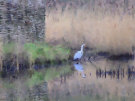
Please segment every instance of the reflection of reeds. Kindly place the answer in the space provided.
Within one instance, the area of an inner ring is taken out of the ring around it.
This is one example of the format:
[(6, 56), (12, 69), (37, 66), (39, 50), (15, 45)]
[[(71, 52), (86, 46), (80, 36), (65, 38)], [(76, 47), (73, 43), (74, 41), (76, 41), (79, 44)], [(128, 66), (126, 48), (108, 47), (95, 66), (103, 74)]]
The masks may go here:
[(114, 54), (124, 53), (127, 52), (131, 52), (131, 47), (134, 45), (135, 41), (134, 39), (135, 35), (134, 33), (135, 29), (134, 22), (135, 24), (135, 19), (132, 17), (128, 15), (114, 15), (110, 13), (106, 14), (104, 14), (100, 12), (91, 12), (86, 10), (80, 9), (79, 8), (76, 12), (76, 14), (71, 10), (66, 10), (62, 13), (57, 11), (57, 12), (51, 11), (46, 17), (46, 40), (49, 42), (56, 42), (61, 43), (63, 42), (72, 47), (77, 47), (84, 42), (90, 47), (92, 48), (96, 48), (100, 51), (107, 51)]

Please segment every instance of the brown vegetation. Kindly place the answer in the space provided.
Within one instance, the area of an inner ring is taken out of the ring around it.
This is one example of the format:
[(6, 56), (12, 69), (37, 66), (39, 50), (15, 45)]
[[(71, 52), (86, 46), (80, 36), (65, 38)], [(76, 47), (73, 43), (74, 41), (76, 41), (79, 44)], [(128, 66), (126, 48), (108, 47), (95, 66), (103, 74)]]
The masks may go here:
[(134, 16), (134, 11), (133, 13), (134, 7), (130, 3), (134, 1), (129, 1), (127, 7), (123, 6), (126, 5), (124, 1), (120, 0), (118, 0), (117, 6), (115, 6), (116, 4), (114, 3), (112, 4), (108, 2), (102, 2), (106, 0), (102, 0), (101, 5), (97, 5), (100, 3), (95, 3), (95, 5), (94, 9), (89, 8), (90, 3), (86, 5), (80, 6), (74, 5), (77, 7), (73, 8), (73, 2), (70, 6), (68, 2), (63, 12), (63, 7), (61, 3), (56, 4), (56, 8), (52, 7), (54, 9), (49, 9), (51, 8), (47, 7), (46, 26), (46, 41), (59, 44), (63, 43), (71, 47), (75, 48), (79, 47), (82, 43), (86, 43), (87, 46), (91, 48), (95, 48), (99, 51), (107, 51), (113, 54), (119, 54), (129, 52), (131, 53), (132, 48), (135, 44), (135, 32), (134, 34), (135, 29), (134, 25), (135, 21)]

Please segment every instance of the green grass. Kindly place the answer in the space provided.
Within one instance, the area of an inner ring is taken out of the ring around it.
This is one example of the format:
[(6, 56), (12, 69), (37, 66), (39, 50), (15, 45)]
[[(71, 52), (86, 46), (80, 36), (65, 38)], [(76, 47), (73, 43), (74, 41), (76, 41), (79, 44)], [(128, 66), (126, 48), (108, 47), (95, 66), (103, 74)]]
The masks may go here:
[[(26, 55), (29, 59), (29, 61), (32, 65), (34, 63), (37, 58), (38, 60), (39, 58), (40, 62), (44, 63), (48, 61), (52, 62), (52, 60), (55, 64), (55, 61), (59, 61), (68, 60), (70, 55), (70, 49), (68, 49), (64, 47), (59, 45), (60, 46), (55, 46), (49, 45), (46, 43), (37, 42), (33, 43), (28, 43), (24, 44), (23, 49), (22, 47), (23, 51), (21, 49), (21, 51), (25, 53), (25, 57)], [(12, 54), (17, 55), (17, 51), (20, 51), (16, 49), (17, 45), (16, 47), (17, 44), (13, 42), (9, 42), (11, 43), (7, 43), (3, 44), (2, 48), (3, 54), (5, 57), (8, 54)]]
[(65, 48), (61, 46), (51, 46), (45, 43), (28, 43), (24, 45), (24, 48), (26, 52), (27, 53), (30, 60), (30, 61), (34, 62), (37, 58), (41, 60), (42, 61), (48, 61), (63, 60), (68, 60), (70, 53), (70, 49)]

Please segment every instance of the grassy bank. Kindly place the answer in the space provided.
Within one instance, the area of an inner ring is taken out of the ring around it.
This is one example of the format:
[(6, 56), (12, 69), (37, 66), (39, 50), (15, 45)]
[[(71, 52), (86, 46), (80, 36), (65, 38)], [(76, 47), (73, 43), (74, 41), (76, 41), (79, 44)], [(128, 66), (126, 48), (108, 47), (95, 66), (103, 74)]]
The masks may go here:
[(28, 43), (24, 45), (24, 49), (28, 56), (31, 62), (32, 60), (33, 62), (37, 59), (41, 60), (42, 62), (49, 61), (55, 61), (60, 60), (58, 61), (68, 60), (70, 53), (70, 49), (68, 49), (59, 45), (55, 46), (48, 45), (47, 43), (34, 43), (36, 44), (30, 43)]
[(24, 45), (20, 45), (16, 43), (12, 42), (8, 43), (4, 43), (2, 46), (1, 44), (1, 62), (0, 60), (1, 69), (5, 68), (5, 70), (14, 68), (19, 69), (30, 68), (28, 67), (33, 68), (34, 65), (41, 66), (47, 64), (47, 65), (58, 64), (64, 62), (68, 60), (70, 56), (70, 49), (63, 46), (57, 45), (58, 46), (53, 46), (46, 43), (37, 42), (33, 43), (25, 43)]

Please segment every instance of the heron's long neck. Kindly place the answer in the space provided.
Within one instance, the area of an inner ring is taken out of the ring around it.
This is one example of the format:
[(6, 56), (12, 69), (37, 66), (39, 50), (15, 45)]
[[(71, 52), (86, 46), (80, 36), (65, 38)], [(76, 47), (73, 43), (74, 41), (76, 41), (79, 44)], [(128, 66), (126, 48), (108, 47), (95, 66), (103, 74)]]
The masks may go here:
[(83, 45), (81, 48), (81, 52), (83, 52)]

